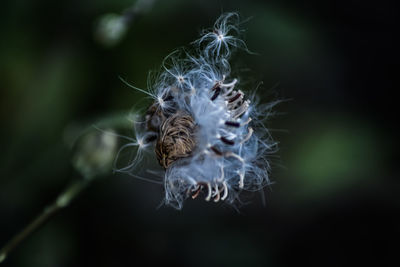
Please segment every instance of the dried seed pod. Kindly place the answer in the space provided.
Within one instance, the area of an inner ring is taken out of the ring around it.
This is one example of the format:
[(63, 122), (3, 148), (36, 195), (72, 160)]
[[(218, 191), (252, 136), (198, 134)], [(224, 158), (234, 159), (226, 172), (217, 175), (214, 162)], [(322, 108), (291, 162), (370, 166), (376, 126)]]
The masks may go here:
[(156, 146), (155, 150), (159, 163), (166, 169), (174, 162), (180, 158), (184, 158), (190, 156), (194, 149), (196, 145), (195, 138), (195, 123), (192, 117), (186, 112), (180, 110), (165, 120), (162, 124), (159, 131), (159, 135)]

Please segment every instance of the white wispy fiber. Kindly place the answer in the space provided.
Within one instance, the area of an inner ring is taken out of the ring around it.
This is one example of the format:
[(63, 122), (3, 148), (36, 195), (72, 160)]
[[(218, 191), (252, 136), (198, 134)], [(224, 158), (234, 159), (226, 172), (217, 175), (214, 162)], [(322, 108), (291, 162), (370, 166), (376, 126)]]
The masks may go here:
[[(239, 16), (235, 13), (225, 13), (217, 20), (212, 29), (203, 32), (199, 40), (195, 41), (190, 49), (180, 49), (167, 56), (162, 65), (162, 70), (155, 80), (150, 81), (148, 91), (141, 90), (152, 98), (154, 113), (159, 112), (160, 116), (147, 117), (144, 123), (136, 127), (144, 129), (141, 135), (123, 150), (135, 145), (139, 154), (142, 148), (146, 148), (159, 137), (160, 129), (148, 129), (149, 120), (158, 120), (171, 117), (179, 111), (192, 117), (195, 125), (194, 135), (195, 147), (189, 155), (177, 159), (169, 166), (165, 168), (164, 178), (165, 196), (165, 203), (181, 210), (185, 199), (201, 196), (207, 201), (234, 203), (242, 190), (256, 191), (269, 184), (269, 173), (270, 167), (267, 156), (277, 151), (277, 145), (262, 122), (267, 118), (274, 104), (256, 105), (255, 94), (250, 92), (251, 97), (246, 97), (244, 88), (240, 87), (239, 79), (231, 76), (229, 60), (233, 51), (237, 48), (247, 50), (245, 43), (239, 37)], [(135, 173), (135, 169), (142, 157), (138, 154), (125, 170)], [(163, 120), (150, 122), (161, 128)]]

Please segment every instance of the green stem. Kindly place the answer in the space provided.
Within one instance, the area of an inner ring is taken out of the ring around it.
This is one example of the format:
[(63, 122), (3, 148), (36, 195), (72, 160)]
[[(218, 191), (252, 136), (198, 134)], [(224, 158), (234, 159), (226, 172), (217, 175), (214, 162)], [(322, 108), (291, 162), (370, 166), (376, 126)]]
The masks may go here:
[(46, 222), (55, 214), (63, 208), (67, 207), (72, 200), (90, 183), (90, 179), (82, 179), (76, 181), (68, 186), (59, 196), (53, 203), (46, 207), (41, 214), (40, 214), (30, 223), (21, 231), (10, 240), (0, 251), (0, 263), (2, 263), (6, 258), (11, 251), (24, 240), (36, 230)]

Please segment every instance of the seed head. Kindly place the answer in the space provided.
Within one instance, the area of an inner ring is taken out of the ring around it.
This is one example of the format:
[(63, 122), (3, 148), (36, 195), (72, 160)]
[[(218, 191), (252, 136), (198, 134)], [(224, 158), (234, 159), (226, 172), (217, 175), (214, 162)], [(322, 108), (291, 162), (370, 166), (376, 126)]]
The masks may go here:
[(239, 21), (237, 13), (225, 13), (217, 20), (213, 29), (204, 32), (199, 40), (195, 41), (191, 52), (181, 49), (170, 54), (163, 62), (163, 70), (147, 92), (139, 88), (154, 100), (146, 112), (145, 122), (140, 125), (146, 134), (154, 137), (146, 139), (149, 143), (154, 142), (155, 155), (159, 163), (164, 169), (165, 203), (178, 209), (182, 208), (185, 199), (203, 196), (206, 201), (234, 203), (242, 190), (256, 191), (269, 183), (269, 164), (265, 156), (276, 151), (277, 147), (261, 121), (268, 117), (272, 104), (257, 107), (254, 93), (250, 98), (245, 95), (245, 88), (239, 87), (239, 79), (231, 76), (231, 69), (229, 63), (232, 49), (237, 48), (247, 49), (244, 42), (237, 37)]

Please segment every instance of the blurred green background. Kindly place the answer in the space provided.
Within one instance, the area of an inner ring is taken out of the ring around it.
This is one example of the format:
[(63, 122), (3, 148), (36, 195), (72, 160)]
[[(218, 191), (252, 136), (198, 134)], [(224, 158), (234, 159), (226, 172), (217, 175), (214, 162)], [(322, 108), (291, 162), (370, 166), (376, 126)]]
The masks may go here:
[(268, 124), (274, 137), (280, 144), (280, 151), (271, 159), (273, 167), (271, 178), (275, 183), (265, 190), (265, 206), (259, 193), (238, 211), (222, 204), (207, 203), (201, 200), (187, 201), (182, 212), (166, 207), (157, 208), (163, 197), (163, 187), (119, 174), (98, 180), (67, 209), (63, 211), (23, 243), (9, 257), (3, 266), (120, 266), (173, 264), (179, 266), (287, 266), (299, 265), (340, 266), (353, 260), (358, 264), (376, 262), (381, 266), (395, 257), (395, 248), (389, 243), (398, 241), (399, 223), (398, 170), (394, 169), (398, 143), (396, 130), (395, 99), (391, 94), (393, 90), (397, 51), (394, 42), (395, 7), (389, 2), (343, 1), (211, 1), (159, 0), (145, 13), (135, 18), (120, 43), (107, 47), (95, 40), (95, 27), (101, 16), (108, 13), (120, 13), (136, 2), (127, 0), (78, 1), (2, 1), (0, 12), (0, 117), (2, 124), (0, 136), (0, 246), (4, 244), (62, 190), (71, 178), (80, 175), (71, 166), (71, 153), (66, 141), (66, 132), (76, 125), (88, 125), (109, 114), (126, 113), (143, 104), (143, 95), (127, 87), (118, 77), (123, 77), (138, 87), (146, 88), (148, 70), (158, 70), (164, 57), (177, 47), (187, 45), (198, 37), (201, 29), (210, 27), (222, 11), (238, 11), (243, 18), (251, 18), (245, 25), (247, 46), (259, 55), (240, 53), (234, 58), (233, 68), (251, 89), (264, 82), (258, 92), (263, 102), (279, 99), (291, 99), (276, 107), (277, 114)]

